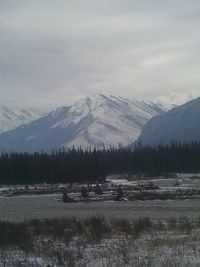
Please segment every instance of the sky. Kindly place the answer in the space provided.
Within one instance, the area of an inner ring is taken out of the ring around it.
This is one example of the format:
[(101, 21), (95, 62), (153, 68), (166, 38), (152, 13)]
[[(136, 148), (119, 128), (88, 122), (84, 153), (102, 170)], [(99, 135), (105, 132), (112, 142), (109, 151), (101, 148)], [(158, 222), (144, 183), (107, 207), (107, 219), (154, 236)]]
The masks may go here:
[(200, 0), (192, 0), (83, 0), (0, 0), (0, 104), (12, 107), (48, 109), (70, 104), (82, 97), (100, 92), (132, 98), (154, 98), (167, 92), (181, 92), (200, 88)]

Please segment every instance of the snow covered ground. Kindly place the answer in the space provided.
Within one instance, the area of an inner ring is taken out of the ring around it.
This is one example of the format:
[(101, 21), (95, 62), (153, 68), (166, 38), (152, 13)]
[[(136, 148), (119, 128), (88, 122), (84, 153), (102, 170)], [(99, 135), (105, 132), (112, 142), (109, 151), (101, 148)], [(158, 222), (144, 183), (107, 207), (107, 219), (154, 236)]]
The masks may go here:
[[(96, 224), (96, 233), (92, 221), (78, 222), (73, 222), (80, 224), (83, 229), (67, 238), (66, 233), (70, 233), (70, 228), (66, 229), (63, 235), (52, 235), (47, 230), (40, 236), (37, 231), (33, 236), (32, 247), (22, 249), (14, 247), (0, 248), (0, 266), (11, 267), (19, 266), (22, 267), (74, 267), (154, 267), (173, 267), (177, 266), (184, 267), (195, 267), (200, 266), (200, 232), (198, 219), (193, 221), (185, 217), (178, 220), (171, 218), (165, 221), (161, 221), (154, 223), (145, 218), (140, 221), (128, 222), (121, 220), (122, 221), (111, 222), (111, 225), (104, 225), (112, 232), (107, 232), (104, 228), (102, 231), (102, 223), (105, 224), (103, 220), (101, 221), (97, 219)], [(95, 240), (95, 234), (101, 233), (100, 238)], [(31, 223), (34, 230), (34, 225), (40, 224), (40, 222)], [(46, 228), (50, 222), (44, 223)], [(94, 233), (93, 239), (90, 235)]]

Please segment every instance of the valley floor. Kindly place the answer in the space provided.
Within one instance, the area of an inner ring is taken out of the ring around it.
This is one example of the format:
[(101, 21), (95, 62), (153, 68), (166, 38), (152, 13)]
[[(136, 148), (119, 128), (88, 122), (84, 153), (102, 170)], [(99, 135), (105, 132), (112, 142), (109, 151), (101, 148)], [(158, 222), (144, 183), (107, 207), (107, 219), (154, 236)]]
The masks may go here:
[[(148, 184), (154, 182), (155, 189), (146, 188), (146, 181), (128, 180), (117, 177), (110, 177), (107, 189), (114, 191), (120, 184), (127, 193), (132, 189), (135, 196), (140, 196), (144, 200), (128, 199), (124, 201), (78, 201), (74, 203), (63, 203), (62, 194), (58, 192), (63, 185), (50, 186), (46, 185), (24, 187), (16, 186), (1, 187), (0, 192), (0, 266), (7, 267), (122, 267), (195, 267), (200, 266), (200, 204), (199, 177), (195, 176), (181, 175), (177, 178), (162, 178), (148, 179)], [(78, 198), (78, 193), (76, 189), (74, 192), (70, 192), (70, 197)], [(166, 199), (159, 199), (164, 195)], [(148, 200), (153, 196), (155, 200)]]
[[(89, 192), (90, 197), (86, 199), (81, 198), (80, 193), (80, 189), (82, 185), (73, 185), (73, 188), (68, 190), (69, 196), (78, 202), (72, 203), (64, 203), (62, 200), (62, 191), (69, 186), (63, 184), (51, 185), (44, 184), (42, 185), (22, 186), (1, 186), (0, 191), (0, 220), (22, 221), (23, 220), (50, 218), (73, 217), (84, 219), (94, 216), (102, 216), (107, 219), (114, 218), (120, 218), (133, 219), (143, 217), (148, 217), (152, 219), (164, 219), (170, 217), (177, 217), (184, 216), (195, 217), (200, 214), (200, 179), (198, 174), (176, 174), (176, 177), (167, 178), (163, 177), (140, 179), (135, 178), (129, 179), (125, 176), (112, 176), (107, 178), (108, 182), (103, 189), (103, 193), (100, 197), (104, 201), (91, 201), (91, 198), (95, 200), (98, 196), (94, 198), (94, 192)], [(123, 191), (126, 201), (113, 201), (113, 194), (115, 194), (120, 185)], [(106, 200), (108, 197), (110, 200)]]

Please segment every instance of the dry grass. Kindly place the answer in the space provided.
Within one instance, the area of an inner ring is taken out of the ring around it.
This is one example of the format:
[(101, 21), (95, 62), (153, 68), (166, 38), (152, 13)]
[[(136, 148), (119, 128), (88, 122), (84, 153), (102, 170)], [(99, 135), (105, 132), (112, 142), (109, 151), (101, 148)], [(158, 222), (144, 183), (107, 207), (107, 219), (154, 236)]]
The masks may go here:
[(21, 223), (0, 222), (0, 266), (22, 266), (26, 267), (30, 266), (34, 267), (49, 266), (89, 267), (95, 266), (104, 267), (109, 266), (118, 267), (122, 266), (153, 267), (166, 266), (164, 267), (179, 266), (183, 267), (196, 266), (200, 266), (200, 218), (192, 219), (186, 217), (174, 218), (170, 218), (164, 221), (152, 221), (148, 217), (129, 221), (125, 219), (113, 219), (109, 221), (101, 217), (93, 217), (83, 220), (72, 218), (33, 220)]

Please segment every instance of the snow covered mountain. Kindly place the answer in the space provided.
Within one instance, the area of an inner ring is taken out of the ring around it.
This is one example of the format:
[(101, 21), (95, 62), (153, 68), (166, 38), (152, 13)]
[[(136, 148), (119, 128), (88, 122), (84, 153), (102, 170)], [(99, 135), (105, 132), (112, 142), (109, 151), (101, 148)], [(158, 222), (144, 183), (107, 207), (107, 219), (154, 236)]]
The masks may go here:
[(199, 97), (200, 97), (200, 90), (194, 89), (192, 90), (185, 91), (181, 93), (170, 92), (172, 93), (166, 93), (160, 96), (153, 100), (153, 102), (157, 104), (167, 109), (165, 110), (170, 110), (181, 105)]
[(0, 106), (0, 133), (5, 132), (18, 127), (19, 126), (26, 124), (39, 118), (45, 115), (45, 113), (38, 110), (33, 109), (21, 110), (12, 109), (4, 106)]
[(167, 110), (163, 106), (149, 102), (145, 102), (141, 100), (136, 100), (134, 101), (120, 97), (112, 96), (107, 96), (100, 94), (98, 94), (92, 97), (88, 97), (75, 103), (75, 104), (69, 107), (62, 107), (37, 120), (13, 130), (4, 133), (0, 135), (0, 149), (8, 151), (25, 151), (29, 152), (40, 151), (49, 151), (63, 147), (67, 148), (73, 146), (86, 148), (90, 146), (99, 148), (122, 145), (128, 145), (137, 139), (141, 131), (142, 126), (153, 117), (162, 114)]
[(156, 117), (152, 119), (143, 127), (141, 135), (139, 139), (144, 145), (155, 145), (163, 143), (164, 144), (168, 144), (172, 141), (182, 142), (200, 141), (200, 98), (191, 101), (185, 104), (173, 109), (166, 113)]

